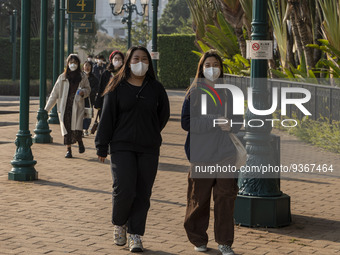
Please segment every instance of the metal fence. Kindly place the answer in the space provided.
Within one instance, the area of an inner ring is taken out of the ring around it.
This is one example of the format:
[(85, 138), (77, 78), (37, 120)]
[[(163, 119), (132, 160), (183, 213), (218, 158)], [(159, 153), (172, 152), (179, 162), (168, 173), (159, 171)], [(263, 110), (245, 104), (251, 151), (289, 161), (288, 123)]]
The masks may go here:
[[(294, 87), (305, 88), (311, 92), (311, 100), (303, 105), (313, 114), (309, 117), (315, 120), (327, 120), (331, 123), (333, 121), (340, 121), (340, 88), (331, 86), (322, 85), (318, 85), (309, 83), (295, 82), (287, 80), (272, 79), (268, 79), (268, 88), (271, 94), (273, 86), (278, 88), (278, 106), (282, 105), (281, 104), (281, 87)], [(246, 77), (231, 75), (225, 75), (225, 78), (228, 84), (236, 85), (241, 88), (246, 98), (247, 98), (247, 89), (250, 85), (250, 78)], [(291, 118), (297, 118), (301, 120), (304, 116), (302, 112), (294, 105), (287, 105), (287, 116)], [(296, 94), (291, 94), (291, 98), (300, 98), (304, 95), (294, 93)]]

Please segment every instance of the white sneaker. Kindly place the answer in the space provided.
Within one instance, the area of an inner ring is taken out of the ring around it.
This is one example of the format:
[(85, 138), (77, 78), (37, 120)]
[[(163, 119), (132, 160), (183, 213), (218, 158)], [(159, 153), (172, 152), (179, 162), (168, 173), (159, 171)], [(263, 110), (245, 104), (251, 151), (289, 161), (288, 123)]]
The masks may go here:
[(130, 234), (128, 238), (128, 244), (130, 252), (143, 252), (143, 247), (142, 243), (141, 236), (137, 234)]
[(203, 245), (198, 247), (196, 246), (195, 245), (194, 250), (198, 252), (205, 252), (209, 249), (207, 249), (207, 245)]
[(232, 250), (231, 246), (225, 245), (218, 245), (218, 249), (222, 254), (223, 255), (235, 255), (234, 251)]
[(116, 245), (121, 246), (125, 245), (127, 240), (126, 237), (126, 227), (125, 225), (123, 226), (114, 225), (114, 242)]

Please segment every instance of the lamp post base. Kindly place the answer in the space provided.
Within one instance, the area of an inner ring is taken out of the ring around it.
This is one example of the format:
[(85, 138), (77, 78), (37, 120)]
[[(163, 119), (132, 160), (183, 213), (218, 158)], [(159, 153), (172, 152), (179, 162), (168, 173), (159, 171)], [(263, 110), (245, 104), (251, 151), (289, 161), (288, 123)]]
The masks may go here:
[(248, 196), (238, 195), (235, 202), (235, 206), (234, 215), (236, 224), (240, 224), (241, 226), (256, 227), (281, 227), (289, 225), (291, 222), (290, 199), (289, 195), (283, 194), (281, 196), (273, 197), (266, 197)]
[(59, 120), (58, 114), (56, 113), (51, 112), (49, 115), (48, 123), (51, 124), (58, 124), (60, 123)]
[(11, 164), (13, 165), (12, 171), (8, 172), (8, 180), (23, 181), (30, 181), (37, 180), (38, 178), (38, 173), (35, 169), (34, 166), (36, 163), (37, 162), (33, 160), (33, 161), (20, 162), (15, 162), (15, 164), (12, 160)]
[(49, 128), (47, 121), (48, 115), (46, 111), (42, 109), (39, 109), (37, 118), (38, 120), (36, 127), (36, 128), (34, 131), (35, 135), (33, 138), (33, 142), (36, 143), (51, 143), (53, 142), (53, 138), (50, 135), (51, 131)]

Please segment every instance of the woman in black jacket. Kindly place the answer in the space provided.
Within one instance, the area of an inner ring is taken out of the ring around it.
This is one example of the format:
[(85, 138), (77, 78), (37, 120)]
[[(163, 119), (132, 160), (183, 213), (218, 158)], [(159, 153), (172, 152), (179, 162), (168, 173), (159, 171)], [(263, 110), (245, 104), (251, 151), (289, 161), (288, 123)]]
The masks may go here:
[(116, 75), (123, 65), (124, 61), (124, 54), (117, 50), (115, 51), (114, 51), (110, 54), (109, 59), (110, 63), (105, 71), (101, 76), (99, 84), (99, 89), (97, 97), (95, 103), (95, 108), (99, 110), (99, 117), (101, 113), (101, 109), (103, 105), (103, 93), (111, 78), (115, 75)]
[[(87, 77), (89, 81), (91, 89), (91, 92), (89, 98), (86, 98), (85, 101), (85, 107), (89, 107), (93, 108), (93, 107), (97, 93), (98, 93), (99, 85), (98, 79), (96, 78), (92, 72), (93, 65), (91, 61), (85, 61), (84, 65), (83, 66), (83, 70)], [(89, 135), (88, 130), (91, 123), (91, 118), (84, 118), (83, 123), (83, 136), (87, 136)]]
[(95, 141), (99, 161), (104, 162), (109, 148), (111, 156), (111, 169), (113, 180), (112, 205), (113, 203), (112, 220), (114, 227), (114, 244), (119, 245), (126, 245), (126, 227), (129, 234), (128, 245), (131, 252), (138, 252), (143, 251), (141, 238), (144, 234), (148, 210), (150, 206), (150, 200), (152, 188), (157, 172), (159, 152), (162, 141), (161, 132), (168, 120), (170, 114), (168, 97), (161, 83), (156, 80), (150, 54), (145, 47), (131, 47), (127, 53), (127, 60), (120, 71), (111, 80), (104, 92), (104, 100), (101, 117)]

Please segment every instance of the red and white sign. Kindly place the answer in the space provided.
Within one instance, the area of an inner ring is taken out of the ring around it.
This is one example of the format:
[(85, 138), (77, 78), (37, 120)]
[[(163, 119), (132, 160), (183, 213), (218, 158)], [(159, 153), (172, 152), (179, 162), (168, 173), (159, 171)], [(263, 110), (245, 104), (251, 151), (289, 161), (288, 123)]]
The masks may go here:
[(246, 58), (249, 59), (272, 59), (273, 57), (273, 41), (271, 40), (248, 40), (247, 43), (247, 51)]

